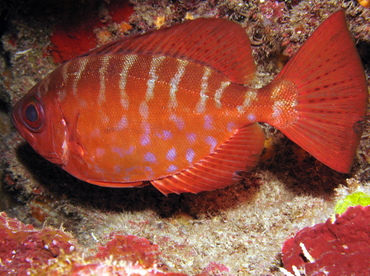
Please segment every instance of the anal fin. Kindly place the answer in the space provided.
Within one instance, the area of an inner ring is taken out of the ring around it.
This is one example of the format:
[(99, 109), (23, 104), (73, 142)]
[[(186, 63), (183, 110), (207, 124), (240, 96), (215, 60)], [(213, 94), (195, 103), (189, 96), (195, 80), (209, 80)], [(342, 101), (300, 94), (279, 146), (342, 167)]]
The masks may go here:
[(151, 181), (154, 186), (164, 194), (189, 192), (194, 193), (222, 188), (230, 185), (235, 182), (235, 173), (238, 171), (249, 171), (256, 165), (258, 161), (263, 148), (265, 137), (263, 132), (258, 124), (253, 124), (239, 129), (232, 137), (218, 148), (214, 153), (209, 155), (192, 166), (176, 174), (164, 178)]
[(143, 181), (133, 182), (118, 182), (102, 181), (98, 181), (86, 179), (85, 181), (91, 184), (92, 184), (103, 187), (116, 188), (142, 188), (148, 186), (148, 182)]

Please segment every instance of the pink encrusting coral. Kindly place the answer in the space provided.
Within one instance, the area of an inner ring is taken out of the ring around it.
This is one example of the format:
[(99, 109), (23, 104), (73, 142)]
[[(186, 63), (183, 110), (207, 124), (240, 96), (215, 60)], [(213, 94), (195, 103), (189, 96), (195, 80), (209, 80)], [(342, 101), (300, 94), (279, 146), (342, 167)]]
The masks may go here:
[[(126, 275), (187, 276), (186, 274), (169, 272), (167, 267), (158, 258), (161, 253), (158, 245), (153, 244), (145, 238), (129, 235), (114, 233), (105, 238), (108, 242), (90, 250), (82, 249), (73, 238), (62, 230), (47, 228), (39, 230), (30, 225), (26, 225), (15, 219), (9, 218), (4, 211), (0, 216), (0, 258), (1, 262), (0, 269), (0, 275), (36, 275), (40, 276), (47, 275), (71, 275), (76, 276), (105, 275), (128, 276)], [(227, 267), (221, 264), (211, 263), (198, 276), (220, 275), (219, 273), (230, 271)]]
[(164, 272), (159, 268), (158, 261), (158, 256), (160, 253), (158, 246), (150, 243), (146, 238), (142, 238), (130, 235), (112, 234), (107, 238), (111, 240), (103, 246), (98, 247), (98, 251), (95, 255), (82, 259), (78, 261), (74, 260), (74, 264), (69, 269), (69, 275), (81, 276), (86, 275), (145, 275), (149, 276), (153, 275), (180, 276), (186, 276), (186, 274)]
[(62, 254), (71, 254), (75, 249), (73, 238), (67, 234), (60, 230), (45, 228), (41, 230), (37, 230), (31, 225), (26, 225), (15, 219), (8, 217), (3, 211), (0, 215), (0, 258), (1, 262), (0, 269), (0, 275), (26, 275), (29, 269), (40, 267), (49, 261), (55, 259)]
[(96, 47), (98, 43), (105, 36), (107, 40), (111, 39), (112, 34), (106, 30), (100, 30), (99, 28), (107, 27), (110, 24), (114, 23), (118, 26), (112, 31), (118, 33), (127, 31), (132, 27), (124, 21), (128, 21), (133, 12), (133, 8), (128, 1), (120, 1), (114, 0), (109, 3), (105, 9), (101, 8), (100, 15), (96, 11), (88, 10), (88, 9), (82, 14), (71, 19), (71, 15), (69, 13), (63, 17), (63, 21), (54, 26), (54, 30), (50, 37), (51, 44), (48, 49), (55, 63), (61, 63), (80, 55)]
[(139, 260), (142, 266), (149, 267), (156, 261), (158, 256), (160, 253), (158, 245), (152, 244), (145, 238), (129, 235), (111, 234), (108, 238), (109, 242), (104, 245), (99, 247), (98, 252), (95, 256), (95, 258), (100, 259), (105, 259), (111, 256), (117, 256), (118, 261), (119, 260), (125, 261), (129, 260), (133, 262)]
[(282, 258), (285, 268), (291, 272), (295, 270), (304, 271), (305, 275), (370, 275), (370, 206), (357, 206), (353, 207), (349, 207), (346, 212), (341, 215), (336, 217), (335, 221), (329, 219), (325, 222), (311, 227), (307, 227), (300, 231), (292, 238), (285, 242), (282, 249)]

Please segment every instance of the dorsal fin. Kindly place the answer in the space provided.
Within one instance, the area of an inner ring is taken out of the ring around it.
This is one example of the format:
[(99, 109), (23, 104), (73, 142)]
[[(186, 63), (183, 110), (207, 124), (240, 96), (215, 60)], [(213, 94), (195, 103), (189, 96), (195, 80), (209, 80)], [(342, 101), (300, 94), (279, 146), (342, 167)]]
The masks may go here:
[(224, 19), (204, 18), (189, 21), (166, 28), (137, 35), (112, 42), (89, 52), (81, 57), (94, 55), (113, 54), (139, 54), (169, 56), (176, 58), (187, 59), (203, 64), (223, 74), (235, 83), (246, 84), (253, 79), (256, 69), (253, 58), (249, 39), (243, 28), (236, 23)]
[(196, 193), (203, 191), (213, 190), (226, 187), (235, 182), (235, 173), (238, 171), (249, 171), (257, 164), (264, 145), (265, 136), (264, 133), (258, 124), (253, 124), (242, 128), (227, 141), (218, 148), (213, 154), (209, 155), (192, 166), (176, 174), (161, 179), (150, 181), (154, 186), (164, 194), (189, 192)]

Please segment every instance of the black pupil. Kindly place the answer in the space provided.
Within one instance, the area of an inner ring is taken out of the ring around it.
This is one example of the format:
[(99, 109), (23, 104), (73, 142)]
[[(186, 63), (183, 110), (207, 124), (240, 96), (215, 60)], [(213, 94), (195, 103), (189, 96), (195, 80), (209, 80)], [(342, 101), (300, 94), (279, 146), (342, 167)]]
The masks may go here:
[(34, 105), (31, 105), (27, 106), (27, 107), (25, 111), (25, 115), (27, 119), (28, 120), (32, 122), (35, 122), (38, 118), (38, 114), (36, 109)]

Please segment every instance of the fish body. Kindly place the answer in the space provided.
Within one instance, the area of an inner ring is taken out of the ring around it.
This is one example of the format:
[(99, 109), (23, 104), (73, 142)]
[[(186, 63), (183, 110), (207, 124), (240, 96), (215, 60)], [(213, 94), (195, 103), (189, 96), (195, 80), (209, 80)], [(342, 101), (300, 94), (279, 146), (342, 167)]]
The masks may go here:
[(248, 37), (239, 25), (223, 19), (199, 19), (165, 29), (113, 42), (63, 64), (35, 86), (16, 105), (13, 112), (13, 121), (20, 133), (40, 155), (61, 167), (76, 177), (94, 184), (111, 187), (131, 187), (149, 181), (164, 193), (196, 192), (224, 187), (234, 182), (238, 171), (248, 170), (257, 164), (264, 142), (264, 133), (256, 122), (266, 122), (278, 128), (286, 135), (321, 161), (336, 170), (343, 172), (349, 172), (361, 134), (360, 126), (366, 113), (367, 89), (363, 69), (346, 25), (343, 11), (339, 11), (326, 20), (281, 71), (272, 83), (260, 89), (251, 88), (246, 85), (253, 79), (255, 68)]

